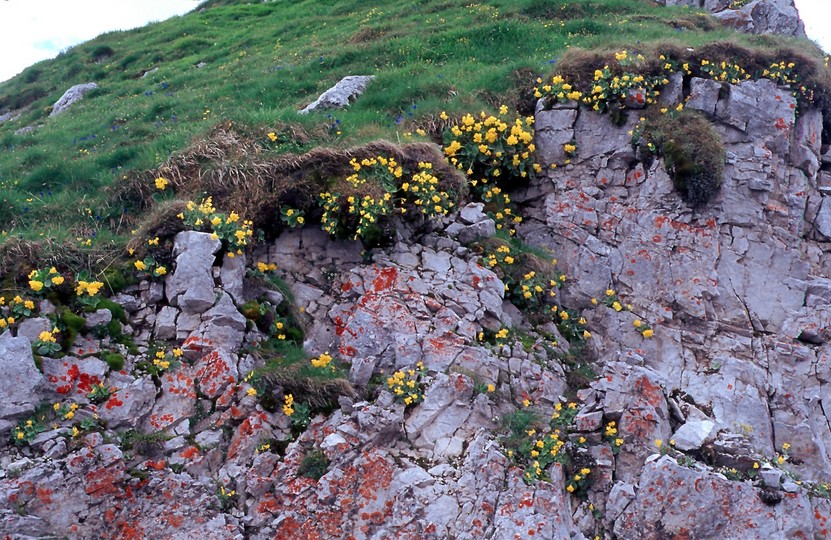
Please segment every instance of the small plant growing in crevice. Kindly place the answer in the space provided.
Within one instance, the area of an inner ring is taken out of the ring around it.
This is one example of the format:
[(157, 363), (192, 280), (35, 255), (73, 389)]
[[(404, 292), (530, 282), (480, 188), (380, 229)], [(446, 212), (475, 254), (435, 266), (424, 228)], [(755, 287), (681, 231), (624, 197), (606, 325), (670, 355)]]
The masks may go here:
[(324, 452), (320, 449), (312, 449), (305, 454), (298, 468), (298, 475), (318, 481), (326, 472), (329, 465), (329, 461)]
[(723, 142), (711, 122), (699, 114), (685, 110), (679, 113), (675, 111), (665, 114), (651, 115), (645, 118), (633, 133), (633, 143), (648, 155), (653, 154), (663, 157), (666, 169), (672, 178), (674, 187), (686, 202), (692, 206), (700, 206), (712, 199), (718, 192), (722, 183), (726, 153)]

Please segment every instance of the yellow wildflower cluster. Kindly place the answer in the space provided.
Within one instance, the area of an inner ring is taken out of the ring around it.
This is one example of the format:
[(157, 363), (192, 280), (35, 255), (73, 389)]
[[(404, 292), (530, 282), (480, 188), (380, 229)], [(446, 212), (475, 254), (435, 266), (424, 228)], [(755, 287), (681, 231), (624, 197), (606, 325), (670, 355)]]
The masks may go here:
[(446, 136), (444, 152), (454, 166), (463, 171), (471, 178), (473, 186), (503, 179), (508, 183), (512, 179), (526, 178), (532, 170), (539, 172), (541, 167), (534, 163), (533, 154), (535, 150), (533, 125), (534, 117), (507, 119), (507, 107), (502, 106), (498, 116), (491, 115), (481, 112), (478, 117), (468, 114), (462, 116), (460, 124), (451, 126), (450, 131)]
[(157, 189), (162, 191), (166, 189), (170, 182), (165, 178), (160, 176), (156, 178), (154, 182)]
[(253, 223), (249, 220), (241, 220), (240, 215), (233, 211), (226, 215), (217, 211), (212, 202), (211, 196), (197, 204), (192, 201), (187, 202), (186, 211), (177, 215), (187, 224), (197, 229), (206, 229), (212, 232), (212, 238), (220, 240), (228, 251), (228, 256), (242, 255), (245, 248), (253, 236)]
[(566, 482), (566, 488), (567, 492), (572, 493), (579, 492), (587, 487), (589, 476), (592, 472), (590, 468), (581, 468), (577, 473), (568, 478)]
[[(19, 295), (15, 295), (8, 303), (8, 316), (5, 320), (0, 316), (0, 328), (4, 328), (8, 325), (14, 324), (15, 322), (24, 318), (32, 316), (35, 310), (35, 304), (32, 300), (27, 298), (25, 299)], [(0, 307), (6, 304), (5, 297), (0, 296)]]
[(714, 80), (722, 82), (726, 82), (732, 84), (737, 84), (744, 80), (748, 80), (752, 77), (738, 63), (729, 63), (725, 61), (719, 62), (711, 62), (703, 58), (701, 61), (701, 72), (707, 75)]
[(388, 387), (392, 392), (397, 400), (402, 402), (406, 405), (416, 404), (423, 400), (424, 396), (419, 383), (422, 376), (426, 375), (426, 370), (422, 362), (417, 362), (416, 369), (402, 370), (397, 371), (386, 379)]
[(257, 271), (263, 273), (276, 270), (278, 266), (274, 263), (266, 263), (259, 260), (256, 265)]
[(156, 264), (158, 263), (152, 257), (148, 257), (143, 260), (136, 260), (133, 264), (135, 269), (141, 272), (145, 272), (152, 277), (161, 277), (167, 274), (167, 270), (165, 266)]
[[(659, 57), (662, 63), (656, 75), (646, 75), (638, 72), (638, 67), (645, 67), (643, 55), (631, 55), (625, 50), (614, 53), (614, 59), (595, 70), (593, 79), (579, 89), (560, 74), (553, 76), (550, 82), (545, 82), (540, 77), (534, 90), (536, 98), (545, 98), (556, 103), (560, 102), (577, 101), (601, 112), (622, 109), (628, 104), (642, 107), (657, 102), (661, 90), (669, 81), (669, 75), (676, 72), (708, 78), (720, 82), (736, 84), (754, 77), (735, 61), (702, 59), (694, 74), (689, 61), (675, 60), (663, 54)], [(790, 85), (796, 89), (792, 95), (814, 101), (813, 91), (800, 85), (795, 62), (773, 62), (768, 68), (756, 73), (754, 78), (768, 78), (781, 85)]]
[(293, 228), (301, 228), (305, 223), (305, 215), (304, 211), (283, 205), (280, 210), (280, 218), (282, 222)]
[[(402, 183), (401, 190), (422, 213), (429, 217), (437, 215), (446, 215), (453, 206), (450, 196), (447, 192), (438, 189), (439, 179), (432, 174), (433, 164), (428, 162), (418, 162), (419, 171), (413, 175), (411, 181)], [(401, 213), (406, 212), (406, 208), (401, 207)]]
[(522, 217), (516, 214), (509, 194), (503, 192), (501, 188), (497, 186), (489, 186), (487, 183), (487, 178), (482, 178), (481, 181), (472, 180), (471, 185), (474, 189), (474, 193), (478, 195), (480, 200), (485, 203), (486, 209), (494, 220), (498, 230), (507, 229), (511, 235), (515, 235), (514, 225), (518, 224), (522, 222)]
[(83, 280), (78, 280), (76, 283), (76, 287), (75, 291), (78, 296), (85, 296), (92, 297), (96, 296), (104, 285), (104, 283), (99, 281), (94, 281), (90, 282)]
[(58, 286), (64, 283), (64, 278), (54, 266), (48, 269), (34, 269), (28, 274), (29, 286), (30, 290), (35, 294), (45, 294), (46, 290), (54, 286)]
[(483, 260), (488, 268), (505, 265), (509, 266), (515, 264), (515, 259), (512, 254), (511, 249), (508, 245), (502, 244), (492, 252), (487, 252), (483, 253)]
[(415, 206), (421, 213), (429, 217), (447, 214), (455, 204), (450, 193), (442, 189), (441, 179), (435, 175), (432, 162), (418, 162), (418, 170), (411, 175), (392, 157), (379, 155), (361, 160), (354, 158), (349, 162), (354, 173), (335, 184), (331, 191), (319, 193), (319, 203), (323, 211), (321, 226), (324, 231), (336, 236), (358, 238), (370, 243), (380, 240), (386, 218), (395, 212), (406, 213), (409, 205)]
[(623, 446), (624, 442), (623, 438), (620, 437), (616, 425), (616, 421), (609, 421), (605, 427), (603, 436), (609, 443), (611, 447), (614, 454), (617, 454), (620, 448)]
[(169, 369), (170, 365), (170, 360), (167, 360), (166, 357), (167, 356), (165, 352), (160, 350), (155, 352), (153, 360), (153, 365), (157, 367), (160, 372)]
[[(545, 470), (551, 463), (558, 462), (563, 463), (566, 459), (566, 454), (565, 450), (566, 444), (565, 440), (560, 438), (562, 432), (558, 429), (550, 433), (539, 438), (532, 438), (530, 447), (527, 451), (530, 463), (524, 473), (524, 480), (528, 483), (541, 479), (546, 479)], [(536, 430), (528, 430), (529, 437), (536, 435)]]
[(583, 94), (575, 88), (572, 84), (568, 82), (560, 75), (556, 75), (552, 77), (551, 82), (543, 84), (543, 78), (537, 78), (537, 84), (542, 85), (534, 88), (534, 94), (536, 98), (541, 98), (544, 96), (552, 96), (558, 102), (578, 101), (582, 98)]
[(286, 394), (284, 397), (284, 403), (282, 407), (283, 412), (286, 416), (290, 417), (295, 413), (294, 406), (294, 398), (292, 394)]
[(330, 366), (330, 364), (333, 358), (328, 351), (321, 354), (316, 358), (311, 358), (310, 362), (313, 367), (320, 369), (324, 369)]
[(403, 169), (393, 157), (379, 156), (369, 158), (365, 158), (359, 161), (355, 158), (351, 159), (349, 163), (355, 173), (345, 179), (355, 187), (361, 186), (368, 180), (378, 180), (389, 191), (393, 191), (397, 185), (397, 179), (401, 179), (404, 173)]
[(52, 331), (43, 331), (39, 333), (38, 340), (45, 343), (56, 343), (56, 339)]

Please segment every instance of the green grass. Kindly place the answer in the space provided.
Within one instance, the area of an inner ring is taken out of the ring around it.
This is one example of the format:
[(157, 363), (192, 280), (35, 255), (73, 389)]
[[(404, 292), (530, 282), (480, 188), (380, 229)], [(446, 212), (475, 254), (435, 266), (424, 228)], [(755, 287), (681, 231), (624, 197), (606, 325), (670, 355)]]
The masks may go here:
[[(635, 47), (653, 40), (671, 40), (689, 47), (729, 38), (749, 46), (771, 47), (789, 40), (735, 35), (706, 16), (689, 9), (658, 7), (649, 0), (493, 0), (477, 4), (454, 0), (363, 2), (359, 0), (321, 1), (278, 0), (267, 3), (205, 1), (206, 9), (130, 31), (109, 33), (28, 68), (20, 75), (0, 85), (0, 112), (23, 107), (21, 119), (0, 126), (0, 242), (53, 240), (53, 244), (78, 252), (75, 258), (82, 266), (106, 265), (126, 242), (139, 221), (135, 204), (114, 197), (115, 187), (136, 176), (152, 182), (152, 170), (223, 122), (265, 140), (266, 155), (307, 150), (313, 146), (347, 147), (378, 139), (407, 142), (415, 128), (433, 123), (443, 109), (452, 115), (483, 109), (493, 112), (500, 103), (519, 108), (521, 94), (540, 76), (552, 72), (555, 61), (571, 48)], [(295, 113), (342, 77), (351, 74), (377, 75), (365, 95), (348, 109), (301, 116)], [(70, 85), (95, 80), (101, 87), (60, 117), (48, 118), (50, 107)], [(270, 144), (264, 134), (294, 125), (311, 134), (304, 143), (286, 139)], [(43, 125), (31, 134), (17, 135), (15, 130), (34, 123)], [(158, 71), (142, 79), (142, 74), (155, 67)]]

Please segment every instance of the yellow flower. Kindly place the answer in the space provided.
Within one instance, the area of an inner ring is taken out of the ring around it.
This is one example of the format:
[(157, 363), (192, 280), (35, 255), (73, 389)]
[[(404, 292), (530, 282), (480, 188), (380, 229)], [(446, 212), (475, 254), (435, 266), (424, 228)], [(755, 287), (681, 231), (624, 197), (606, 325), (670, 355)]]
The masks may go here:
[(654, 443), (657, 448), (661, 448), (663, 441), (660, 439), (655, 439)]
[(257, 391), (254, 387), (250, 388), (246, 392), (248, 396), (255, 396), (257, 395)]
[(169, 181), (163, 177), (157, 177), (155, 180), (155, 185), (157, 189), (161, 190), (165, 190), (167, 186), (169, 183)]
[(783, 451), (787, 451), (789, 450), (791, 446), (790, 443), (785, 442), (782, 446)]
[(622, 305), (617, 301), (615, 301), (612, 305), (612, 307), (615, 311), (620, 312), (622, 309)]
[(134, 262), (134, 265), (137, 270), (142, 271), (146, 270), (146, 265), (143, 261), (139, 260)]
[(639, 319), (635, 319), (633, 322), (633, 324), (636, 328), (640, 328), (643, 324), (641, 320)]
[(493, 393), (495, 390), (495, 385), (491, 383), (487, 385), (487, 392), (489, 393)]
[(42, 281), (34, 280), (29, 281), (29, 283), (30, 288), (35, 292), (38, 292), (42, 289), (44, 285)]
[(51, 278), (52, 280), (53, 285), (60, 285), (64, 282), (64, 278), (62, 276), (58, 275)]
[(646, 329), (642, 334), (644, 338), (650, 338), (652, 337), (654, 333), (652, 329)]
[(159, 266), (154, 270), (154, 274), (157, 276), (161, 276), (166, 274), (167, 272), (166, 267), (164, 266)]

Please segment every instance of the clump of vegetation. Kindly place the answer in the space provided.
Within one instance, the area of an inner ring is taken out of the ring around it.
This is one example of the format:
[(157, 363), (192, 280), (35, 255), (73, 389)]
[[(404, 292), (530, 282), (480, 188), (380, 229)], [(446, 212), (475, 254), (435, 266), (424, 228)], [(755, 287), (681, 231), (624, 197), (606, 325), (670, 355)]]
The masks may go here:
[(313, 449), (306, 452), (298, 468), (298, 475), (318, 481), (326, 472), (329, 465), (329, 461), (324, 452), (320, 449)]
[[(300, 406), (309, 406), (309, 413), (330, 410), (335, 407), (339, 396), (354, 396), (354, 390), (348, 379), (343, 365), (329, 354), (325, 353), (310, 359), (301, 346), (283, 340), (269, 339), (251, 351), (253, 355), (261, 359), (265, 365), (254, 371), (249, 380), (255, 389), (263, 406), (269, 410), (276, 411), (282, 407), (285, 414), (292, 416), (286, 410), (298, 411)], [(292, 396), (292, 404), (286, 409), (285, 402), (278, 398), (278, 393)]]
[(720, 137), (711, 122), (700, 114), (685, 110), (679, 113), (659, 114), (649, 115), (639, 126), (633, 136), (633, 143), (640, 147), (647, 155), (654, 154), (663, 158), (667, 171), (671, 176), (675, 187), (685, 200), (692, 206), (702, 205), (712, 199), (719, 192), (722, 182), (725, 160), (725, 149)]

